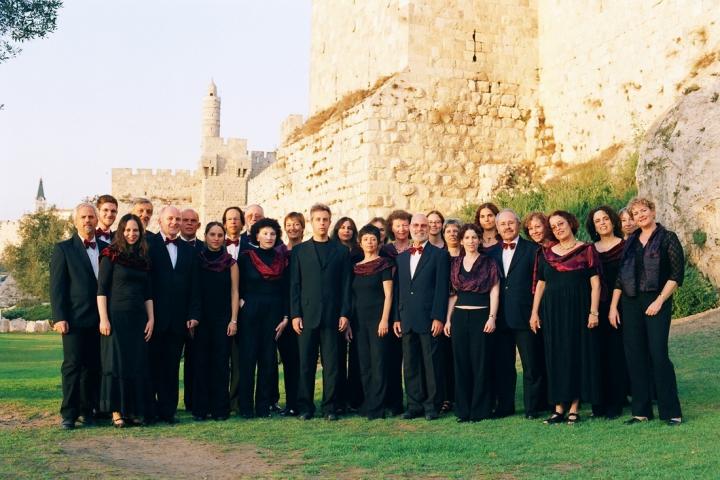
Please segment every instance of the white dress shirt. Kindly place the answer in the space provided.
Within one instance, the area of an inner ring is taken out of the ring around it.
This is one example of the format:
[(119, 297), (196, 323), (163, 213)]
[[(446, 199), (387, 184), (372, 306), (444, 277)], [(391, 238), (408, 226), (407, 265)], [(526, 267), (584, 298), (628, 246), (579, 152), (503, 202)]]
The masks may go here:
[(510, 242), (502, 242), (505, 243), (515, 243), (515, 249), (508, 248), (504, 248), (503, 244), (502, 258), (503, 268), (506, 275), (507, 275), (509, 268), (519, 240), (519, 236), (518, 236)]
[(106, 231), (108, 232), (102, 232), (104, 233), (99, 236), (99, 239), (109, 244), (110, 242), (111, 244), (111, 230)]
[[(173, 269), (175, 268), (177, 260), (177, 247), (178, 246), (173, 243), (168, 243), (164, 246), (166, 246), (168, 253), (170, 257)], [(161, 235), (163, 239), (164, 242), (166, 238), (167, 238), (165, 234), (161, 232)]]
[[(90, 260), (96, 279), (98, 278), (99, 272), (99, 253), (97, 243), (94, 248), (90, 247), (86, 247), (86, 252)], [(97, 238), (93, 237), (90, 241), (93, 242), (97, 242)]]
[[(418, 265), (421, 258), (421, 254), (416, 252), (410, 255), (410, 274), (411, 278), (414, 278), (414, 276), (417, 266)], [(426, 248), (428, 241), (425, 241), (421, 246), (423, 249)]]
[[(226, 246), (226, 250), (233, 258), (233, 259), (237, 260), (239, 252), (240, 247), (241, 237), (238, 237), (238, 241), (239, 239), (238, 245), (231, 244)], [(230, 237), (226, 237), (227, 240)]]

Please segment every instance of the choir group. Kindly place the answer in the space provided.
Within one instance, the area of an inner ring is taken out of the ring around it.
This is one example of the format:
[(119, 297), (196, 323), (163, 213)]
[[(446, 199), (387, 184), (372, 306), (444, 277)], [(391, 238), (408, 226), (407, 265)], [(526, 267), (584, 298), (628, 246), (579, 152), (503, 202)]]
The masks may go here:
[[(683, 422), (674, 369), (667, 353), (673, 294), (684, 278), (684, 253), (676, 235), (656, 221), (653, 202), (637, 197), (618, 213), (606, 205), (592, 209), (584, 224), (593, 243), (578, 241), (579, 220), (567, 211), (531, 212), (522, 219), (513, 211), (487, 203), (480, 205), (471, 224), (445, 218), (438, 210), (423, 214), (394, 210), (387, 219), (375, 217), (360, 229), (348, 216), (333, 222), (329, 206), (315, 203), (309, 210), (311, 237), (304, 241), (306, 215), (292, 211), (280, 222), (266, 217), (259, 205), (226, 208), (221, 220), (204, 226), (204, 242), (195, 236), (201, 225), (196, 211), (165, 206), (159, 211), (159, 233), (146, 230), (154, 211), (148, 199), (136, 199), (131, 212), (121, 217), (114, 232), (119, 202), (105, 194), (94, 204), (82, 203), (73, 210), (77, 234), (56, 244), (51, 261), (50, 276), (53, 328), (63, 335), (61, 427), (72, 430), (78, 422), (91, 426), (97, 418), (111, 418), (115, 427), (177, 421), (180, 361), (184, 356), (184, 403), (195, 421), (226, 420), (233, 411), (242, 417), (295, 416), (306, 421), (316, 415), (315, 382), (318, 357), (322, 366), (321, 415), (329, 421), (352, 411), (373, 420), (391, 415), (432, 420), (451, 410), (462, 423), (515, 415), (516, 351), (522, 364), (524, 416), (551, 424), (579, 422), (582, 403), (591, 408), (592, 417), (618, 418), (630, 402), (628, 425), (652, 420), (655, 400), (660, 419), (672, 426)], [(280, 408), (278, 356), (282, 365), (286, 406)]]

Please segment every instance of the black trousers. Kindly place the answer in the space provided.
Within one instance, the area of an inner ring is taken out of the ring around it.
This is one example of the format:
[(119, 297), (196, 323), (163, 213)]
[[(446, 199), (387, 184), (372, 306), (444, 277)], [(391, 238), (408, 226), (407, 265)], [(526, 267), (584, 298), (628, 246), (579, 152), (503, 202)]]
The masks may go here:
[[(285, 408), (297, 411), (297, 397), (299, 374), (299, 362), (298, 337), (290, 322), (289, 322), (282, 334), (277, 342), (277, 347), (283, 367), (283, 378), (285, 390)], [(275, 394), (278, 389), (277, 373), (273, 385), (274, 387), (273, 398), (275, 404), (279, 401), (279, 392)], [(278, 372), (276, 367), (275, 372)]]
[(81, 415), (92, 417), (93, 413), (98, 409), (101, 371), (100, 364), (100, 336), (98, 327), (74, 327), (69, 329), (68, 334), (62, 335), (63, 353), (63, 360), (61, 368), (63, 397), (60, 409), (60, 413), (63, 419), (74, 421)]
[(544, 343), (541, 330), (536, 334), (529, 329), (513, 329), (514, 339), (520, 356), (523, 372), (523, 402), (526, 415), (537, 415), (548, 410), (547, 381), (544, 347)]
[(186, 411), (192, 411), (192, 406), (193, 390), (194, 364), (192, 356), (193, 340), (189, 335), (185, 340), (183, 352), (183, 377), (184, 399), (184, 403)]
[(439, 336), (440, 342), (441, 357), (442, 359), (441, 372), (442, 385), (440, 389), (442, 400), (452, 403), (455, 399), (455, 382), (454, 361), (454, 357), (452, 345), (452, 339), (447, 337), (444, 334)]
[[(347, 342), (345, 339), (345, 332), (340, 332), (338, 340), (338, 356), (339, 379), (337, 397), (337, 401), (339, 409), (349, 408), (357, 410), (362, 404), (364, 395), (360, 369), (359, 364), (357, 347), (355, 341)], [(354, 321), (352, 327), (354, 335), (358, 327)]]
[[(228, 389), (229, 377), (229, 360), (231, 339), (227, 335), (227, 325), (223, 320), (206, 319), (197, 327), (195, 337), (192, 341), (192, 361), (191, 370), (194, 374), (194, 379), (192, 383), (191, 402), (193, 415), (203, 417), (209, 414), (214, 417), (223, 417), (229, 415), (229, 393)], [(186, 365), (188, 360), (186, 355), (185, 359)], [(185, 394), (187, 398), (187, 390)]]
[(388, 333), (384, 338), (377, 335), (378, 322), (359, 322), (354, 333), (354, 343), (356, 348), (360, 375), (362, 380), (362, 389), (364, 397), (360, 410), (361, 414), (370, 417), (379, 417), (383, 415), (387, 389), (385, 357), (388, 337), (392, 332)]
[(244, 297), (245, 303), (240, 312), (240, 318), (238, 324), (238, 331), (240, 351), (240, 359), (238, 407), (240, 415), (252, 415), (253, 411), (259, 416), (267, 416), (274, 401), (274, 390), (277, 386), (277, 364), (275, 336), (275, 328), (283, 320), (282, 303), (272, 296), (254, 297)]
[(338, 406), (337, 401), (337, 391), (339, 379), (338, 356), (338, 333), (335, 327), (321, 327), (311, 328), (305, 327), (298, 339), (300, 366), (297, 401), (299, 412), (311, 414), (315, 414), (314, 393), (315, 379), (318, 357), (318, 350), (320, 351), (323, 370), (323, 384), (322, 411), (325, 415), (336, 412)]
[(669, 358), (668, 341), (672, 308), (672, 299), (666, 300), (661, 309), (654, 317), (644, 314), (647, 307), (657, 298), (658, 292), (652, 293), (643, 292), (633, 299), (622, 295), (623, 327), (623, 338), (631, 387), (633, 415), (652, 418), (652, 387), (654, 382), (656, 391), (659, 416), (663, 421), (682, 416), (678, 393), (674, 367)]
[(455, 308), (452, 314), (452, 326), (451, 335), (454, 358), (454, 368), (457, 375), (455, 385), (455, 411), (458, 418), (473, 420), (482, 420), (490, 417), (492, 413), (493, 401), (490, 364), (492, 334), (483, 333), (483, 330), (488, 319), (489, 308), (470, 310)]
[(393, 332), (391, 322), (391, 327), (387, 337), (386, 352), (386, 374), (387, 386), (385, 400), (385, 407), (391, 410), (393, 414), (399, 414), (403, 412), (404, 408), (403, 381), (403, 354), (402, 339), (397, 337)]
[(441, 382), (441, 355), (439, 347), (439, 337), (434, 337), (429, 333), (420, 333), (409, 331), (402, 334), (404, 376), (408, 402), (408, 411), (415, 413), (425, 412), (425, 414), (438, 414), (442, 400), (439, 389)]
[(240, 413), (240, 388), (241, 366), (241, 358), (242, 348), (240, 344), (240, 339), (242, 334), (239, 330), (235, 336), (231, 337), (230, 346), (230, 385), (229, 389), (230, 409), (233, 411)]
[(494, 416), (506, 416), (515, 414), (515, 394), (517, 378), (517, 373), (515, 368), (516, 352), (514, 331), (506, 327), (496, 329), (492, 336), (491, 345), (491, 366), (494, 403)]
[(155, 415), (162, 420), (172, 418), (176, 414), (179, 397), (179, 367), (186, 336), (168, 332), (154, 333), (150, 340), (149, 347), (150, 366), (152, 375), (152, 394)]

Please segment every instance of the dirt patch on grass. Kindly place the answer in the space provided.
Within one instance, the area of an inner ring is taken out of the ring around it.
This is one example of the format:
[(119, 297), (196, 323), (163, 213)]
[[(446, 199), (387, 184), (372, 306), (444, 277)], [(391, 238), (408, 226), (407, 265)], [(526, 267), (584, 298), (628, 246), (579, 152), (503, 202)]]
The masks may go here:
[(157, 439), (101, 436), (64, 442), (60, 446), (61, 453), (73, 460), (62, 464), (61, 473), (71, 478), (85, 477), (91, 472), (99, 477), (136, 477), (166, 479), (192, 478), (203, 479), (254, 478), (271, 476), (278, 471), (279, 465), (272, 465), (262, 457), (255, 447), (246, 445), (221, 446), (202, 443), (180, 438), (165, 438)]
[(47, 427), (58, 423), (59, 421), (56, 413), (46, 411), (40, 412), (26, 412), (20, 409), (5, 405), (0, 405), (0, 430), (24, 428), (38, 428)]
[(671, 335), (681, 335), (698, 332), (699, 331), (717, 331), (720, 327), (720, 308), (709, 310), (695, 315), (673, 320), (671, 324)]

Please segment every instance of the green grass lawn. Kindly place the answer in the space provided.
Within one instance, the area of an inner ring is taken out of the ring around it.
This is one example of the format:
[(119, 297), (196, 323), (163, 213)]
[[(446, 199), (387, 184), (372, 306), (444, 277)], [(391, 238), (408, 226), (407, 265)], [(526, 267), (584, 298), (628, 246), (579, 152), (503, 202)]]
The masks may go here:
[[(222, 449), (249, 445), (259, 449), (270, 463), (280, 465), (277, 477), (325, 476), (329, 477), (558, 478), (718, 478), (720, 470), (720, 400), (720, 329), (708, 329), (674, 336), (671, 340), (671, 356), (675, 364), (686, 423), (675, 429), (656, 421), (630, 427), (622, 425), (622, 420), (589, 420), (585, 408), (582, 422), (575, 426), (545, 426), (539, 421), (527, 421), (520, 415), (507, 419), (459, 425), (451, 415), (437, 421), (388, 419), (370, 422), (357, 417), (348, 417), (332, 423), (319, 419), (308, 422), (281, 418), (195, 423), (183, 411), (180, 425), (116, 430), (108, 426), (64, 432), (58, 428), (57, 412), (61, 397), (59, 369), (61, 358), (61, 343), (57, 335), (0, 335), (0, 413), (20, 416), (22, 425), (0, 427), (0, 478), (64, 478), (65, 466), (61, 445), (70, 439), (109, 436), (145, 438), (179, 437), (219, 445)], [(294, 460), (289, 463), (279, 461), (289, 457)]]

